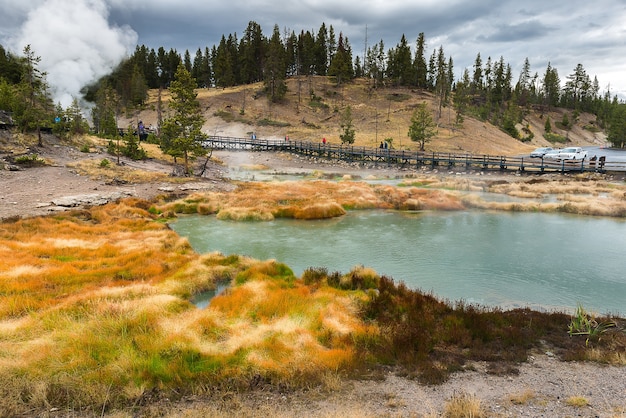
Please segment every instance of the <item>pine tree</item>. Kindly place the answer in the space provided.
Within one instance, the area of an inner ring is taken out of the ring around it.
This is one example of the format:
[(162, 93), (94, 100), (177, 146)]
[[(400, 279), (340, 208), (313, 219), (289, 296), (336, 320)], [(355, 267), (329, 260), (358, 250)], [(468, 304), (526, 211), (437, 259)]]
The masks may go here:
[(147, 57), (147, 61), (146, 68), (144, 75), (149, 88), (157, 88), (160, 86), (159, 81), (157, 61), (157, 56), (154, 50), (155, 49), (151, 49)]
[(322, 23), (314, 42), (313, 57), (313, 69), (315, 74), (320, 75), (327, 75), (329, 51), (328, 42), (328, 32), (325, 23)]
[(482, 60), (479, 52), (474, 62), (474, 70), (471, 89), (473, 94), (474, 94), (483, 90), (483, 83), (484, 85), (483, 75)]
[(544, 100), (544, 104), (548, 105), (548, 109), (557, 106), (560, 99), (560, 81), (557, 70), (554, 68), (552, 68), (550, 63), (548, 63), (542, 82), (542, 89)]
[(170, 90), (172, 98), (169, 105), (174, 112), (173, 116), (164, 120), (162, 130), (163, 141), (161, 145), (164, 152), (174, 156), (181, 155), (184, 159), (184, 175), (190, 175), (189, 160), (190, 156), (198, 156), (206, 154), (201, 142), (207, 137), (201, 130), (205, 121), (201, 113), (200, 105), (197, 99), (197, 94), (194, 90), (196, 83), (182, 63), (175, 72), (175, 77), (170, 86)]
[(231, 54), (229, 50), (225, 36), (223, 34), (221, 40), (217, 48), (212, 65), (215, 83), (219, 87), (228, 87), (235, 84), (234, 70), (232, 64)]
[(133, 65), (133, 70), (130, 82), (130, 99), (128, 104), (135, 106), (142, 106), (144, 103), (148, 95), (148, 87), (145, 80), (144, 76), (140, 69), (138, 65)]
[[(335, 55), (338, 49), (338, 44), (335, 35), (334, 26), (330, 25), (328, 34), (328, 38), (327, 47), (328, 53), (327, 62), (330, 63)], [(341, 37), (341, 32), (340, 35)]]
[(298, 38), (298, 44), (297, 48), (298, 62), (299, 74), (304, 75), (310, 75), (314, 74), (316, 45), (314, 37), (311, 32), (307, 31), (308, 32), (302, 32)]
[(565, 105), (575, 109), (583, 110), (587, 110), (588, 100), (590, 97), (590, 93), (592, 85), (591, 81), (582, 64), (579, 63), (574, 70), (574, 73), (567, 76), (567, 80), (565, 84), (563, 97)]
[(12, 54), (7, 52), (0, 44), (0, 78), (4, 79), (10, 84), (17, 84), (20, 82), (22, 69), (21, 68), (20, 60)]
[(336, 52), (332, 60), (328, 70), (328, 75), (335, 77), (339, 86), (343, 81), (352, 79), (354, 75), (354, 69), (352, 65), (352, 56), (350, 47), (347, 39), (340, 33)]
[(342, 131), (340, 137), (342, 144), (353, 144), (355, 141), (355, 130), (353, 126), (353, 122), (351, 112), (351, 107), (347, 106), (341, 118), (341, 124), (340, 124)]
[(394, 65), (395, 71), (394, 77), (399, 85), (403, 86), (407, 86), (413, 83), (414, 77), (410, 47), (407, 42), (404, 34), (403, 34), (400, 41), (395, 50), (395, 61)]
[(42, 147), (41, 127), (50, 123), (53, 110), (54, 109), (46, 80), (46, 73), (39, 70), (38, 66), (41, 60), (32, 50), (30, 45), (27, 45), (23, 51), (24, 56), (21, 60), (23, 73), (21, 82), (16, 85), (16, 93), (14, 97), (15, 100), (12, 107), (13, 113), (13, 117), (19, 127), (25, 132), (31, 130), (36, 130), (38, 137), (38, 145)]
[(455, 123), (460, 126), (463, 123), (464, 119), (463, 115), (468, 107), (470, 91), (472, 83), (469, 74), (469, 70), (466, 68), (463, 73), (462, 79), (456, 83), (455, 93), (453, 97), (453, 101), (454, 107), (456, 111), (456, 118)]
[(441, 118), (442, 112), (442, 107), (447, 105), (449, 95), (451, 88), (449, 73), (442, 46), (440, 46), (437, 54), (434, 78), (435, 82), (435, 93), (438, 99), (438, 118)]
[(81, 135), (87, 133), (89, 129), (89, 125), (83, 116), (82, 111), (77, 98), (73, 98), (72, 104), (68, 108), (65, 113), (69, 123), (69, 131), (70, 135)]
[(426, 89), (427, 85), (427, 66), (425, 58), (425, 51), (426, 45), (424, 36), (423, 32), (418, 35), (416, 49), (416, 53), (414, 59), (414, 65), (416, 80), (416, 84), (418, 88)]
[(91, 113), (94, 126), (97, 134), (107, 138), (113, 138), (118, 135), (118, 129), (116, 120), (119, 112), (119, 98), (115, 90), (107, 83), (104, 83), (98, 90), (95, 105), (92, 109)]
[(437, 134), (436, 127), (431, 114), (427, 107), (426, 103), (422, 103), (417, 107), (412, 116), (411, 120), (411, 124), (408, 131), (409, 138), (413, 141), (419, 143), (420, 147), (420, 151), (424, 151), (425, 147), (425, 143), (429, 142), (431, 138)]
[(186, 69), (191, 73), (193, 68), (193, 66), (191, 60), (190, 52), (187, 50), (185, 50), (183, 62)]
[(619, 104), (614, 104), (611, 116), (607, 139), (614, 147), (623, 148), (626, 146), (626, 104), (621, 103)]
[(248, 84), (263, 80), (263, 69), (265, 64), (267, 41), (262, 32), (261, 26), (254, 21), (250, 21), (239, 44), (239, 54), (241, 66), (240, 79), (242, 84)]
[(286, 69), (285, 60), (285, 50), (281, 40), (279, 26), (275, 24), (272, 36), (268, 44), (265, 68), (265, 88), (269, 94), (271, 102), (277, 102), (283, 99), (287, 90), (287, 86), (285, 82)]
[(285, 59), (286, 73), (287, 77), (295, 76), (300, 74), (299, 68), (298, 55), (298, 39), (293, 31), (286, 37), (285, 44)]
[(545, 123), (544, 128), (545, 133), (548, 134), (552, 132), (552, 129), (550, 117), (548, 116)]

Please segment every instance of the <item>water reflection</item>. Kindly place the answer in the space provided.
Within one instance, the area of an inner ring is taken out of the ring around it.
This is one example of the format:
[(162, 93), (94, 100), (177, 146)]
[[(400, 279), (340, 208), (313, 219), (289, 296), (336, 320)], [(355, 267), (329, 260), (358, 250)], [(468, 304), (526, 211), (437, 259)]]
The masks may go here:
[(207, 307), (211, 300), (216, 296), (220, 294), (228, 287), (229, 283), (222, 282), (218, 282), (215, 289), (205, 291), (195, 295), (190, 301), (199, 308), (203, 308)]
[(588, 309), (602, 313), (626, 313), (626, 258), (623, 253), (626, 243), (626, 223), (620, 220), (535, 213), (466, 212), (448, 213), (427, 212), (405, 213), (378, 211), (358, 211), (336, 219), (312, 221), (282, 220), (252, 223), (220, 221), (212, 217), (184, 216), (171, 226), (181, 235), (187, 237), (197, 252), (220, 251), (226, 254), (243, 254), (259, 259), (275, 259), (288, 264), (298, 276), (309, 266), (324, 266), (330, 271), (348, 272), (355, 265), (366, 265), (413, 288), (432, 292), (440, 298), (506, 308), (523, 307), (552, 310), (572, 310), (580, 302)]

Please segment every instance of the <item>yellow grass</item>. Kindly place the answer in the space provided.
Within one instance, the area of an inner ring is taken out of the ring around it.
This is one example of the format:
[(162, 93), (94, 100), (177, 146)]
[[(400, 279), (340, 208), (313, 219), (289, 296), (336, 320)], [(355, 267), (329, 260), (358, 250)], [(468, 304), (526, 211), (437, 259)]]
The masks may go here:
[(241, 183), (235, 191), (229, 193), (217, 192), (206, 192), (198, 193), (173, 202), (163, 203), (157, 208), (162, 212), (216, 214), (218, 219), (237, 220), (272, 220), (276, 218), (314, 219), (330, 218), (344, 215), (348, 209), (378, 209), (431, 210), (463, 210), (464, 206), (458, 194), (442, 190), (426, 189), (415, 187), (397, 187), (381, 185), (371, 185), (361, 182), (336, 182), (317, 180), (311, 181), (272, 183)]
[[(377, 209), (391, 209), (415, 211), (426, 210), (463, 210), (471, 208), (490, 210), (530, 212), (557, 212), (597, 216), (626, 217), (626, 185), (597, 180), (577, 179), (548, 181), (536, 180), (503, 182), (484, 179), (439, 178), (427, 176), (421, 178), (408, 179), (400, 186), (367, 184), (363, 182), (343, 181), (336, 182), (323, 180), (271, 183), (240, 183), (234, 192), (201, 192), (173, 202), (161, 202), (157, 208), (163, 213), (183, 213), (216, 214), (218, 219), (244, 221), (266, 221), (278, 218), (321, 219), (342, 216), (348, 210)], [(524, 201), (501, 202), (485, 201), (478, 194), (468, 193), (475, 191), (490, 192), (525, 198)]]
[(565, 403), (570, 406), (572, 406), (578, 408), (582, 408), (588, 406), (589, 404), (588, 400), (585, 397), (581, 396), (571, 396), (566, 399)]
[[(128, 166), (119, 165), (115, 164), (115, 157), (109, 155), (101, 159), (93, 160), (86, 159), (73, 163), (69, 163), (68, 167), (74, 168), (80, 175), (84, 175), (94, 179), (108, 181), (114, 180), (123, 181), (130, 183), (169, 182), (181, 182), (183, 179), (170, 176), (166, 173), (132, 168)], [(107, 165), (102, 165), (102, 160), (105, 158), (111, 162)]]
[(460, 393), (455, 395), (447, 401), (444, 407), (444, 417), (449, 418), (477, 418), (486, 417), (487, 413), (484, 409), (480, 400), (476, 395), (467, 393)]
[(528, 389), (520, 393), (509, 395), (509, 401), (514, 404), (517, 405), (523, 405), (528, 403), (536, 398), (536, 393), (532, 390)]

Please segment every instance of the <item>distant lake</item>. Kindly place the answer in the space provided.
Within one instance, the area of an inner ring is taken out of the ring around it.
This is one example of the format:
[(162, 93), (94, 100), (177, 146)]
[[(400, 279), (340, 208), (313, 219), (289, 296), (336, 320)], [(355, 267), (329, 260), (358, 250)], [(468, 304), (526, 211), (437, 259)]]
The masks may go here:
[(197, 252), (219, 251), (225, 254), (248, 255), (257, 259), (275, 259), (288, 265), (298, 277), (309, 266), (326, 267), (330, 272), (339, 271), (346, 274), (355, 264), (367, 266), (410, 287), (433, 293), (437, 298), (505, 308), (526, 307), (542, 310), (556, 310), (572, 312), (579, 302), (589, 311), (626, 315), (626, 222), (620, 220), (557, 214), (484, 212), (477, 211), (408, 213), (389, 211), (353, 211), (342, 217), (328, 220), (306, 221), (283, 219), (267, 222), (243, 222), (221, 221), (212, 216), (183, 216), (170, 225), (176, 232), (186, 237)]

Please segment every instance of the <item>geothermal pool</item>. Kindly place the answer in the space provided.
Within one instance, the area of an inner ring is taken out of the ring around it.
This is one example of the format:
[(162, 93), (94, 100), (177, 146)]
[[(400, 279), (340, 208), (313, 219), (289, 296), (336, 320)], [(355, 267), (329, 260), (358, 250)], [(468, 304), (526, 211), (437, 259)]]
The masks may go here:
[(375, 210), (349, 212), (346, 216), (328, 220), (305, 221), (282, 219), (269, 222), (238, 222), (217, 220), (214, 216), (183, 216), (170, 225), (176, 232), (186, 237), (197, 252), (219, 251), (223, 253), (248, 255), (257, 259), (275, 259), (288, 265), (298, 277), (308, 266), (325, 267), (330, 271), (348, 272), (355, 265), (365, 265), (412, 288), (430, 292), (441, 299), (505, 308), (527, 307), (548, 311), (554, 310), (572, 312), (579, 303), (592, 312), (626, 315), (626, 222), (621, 220), (554, 214), (485, 212), (479, 211), (414, 213)]

